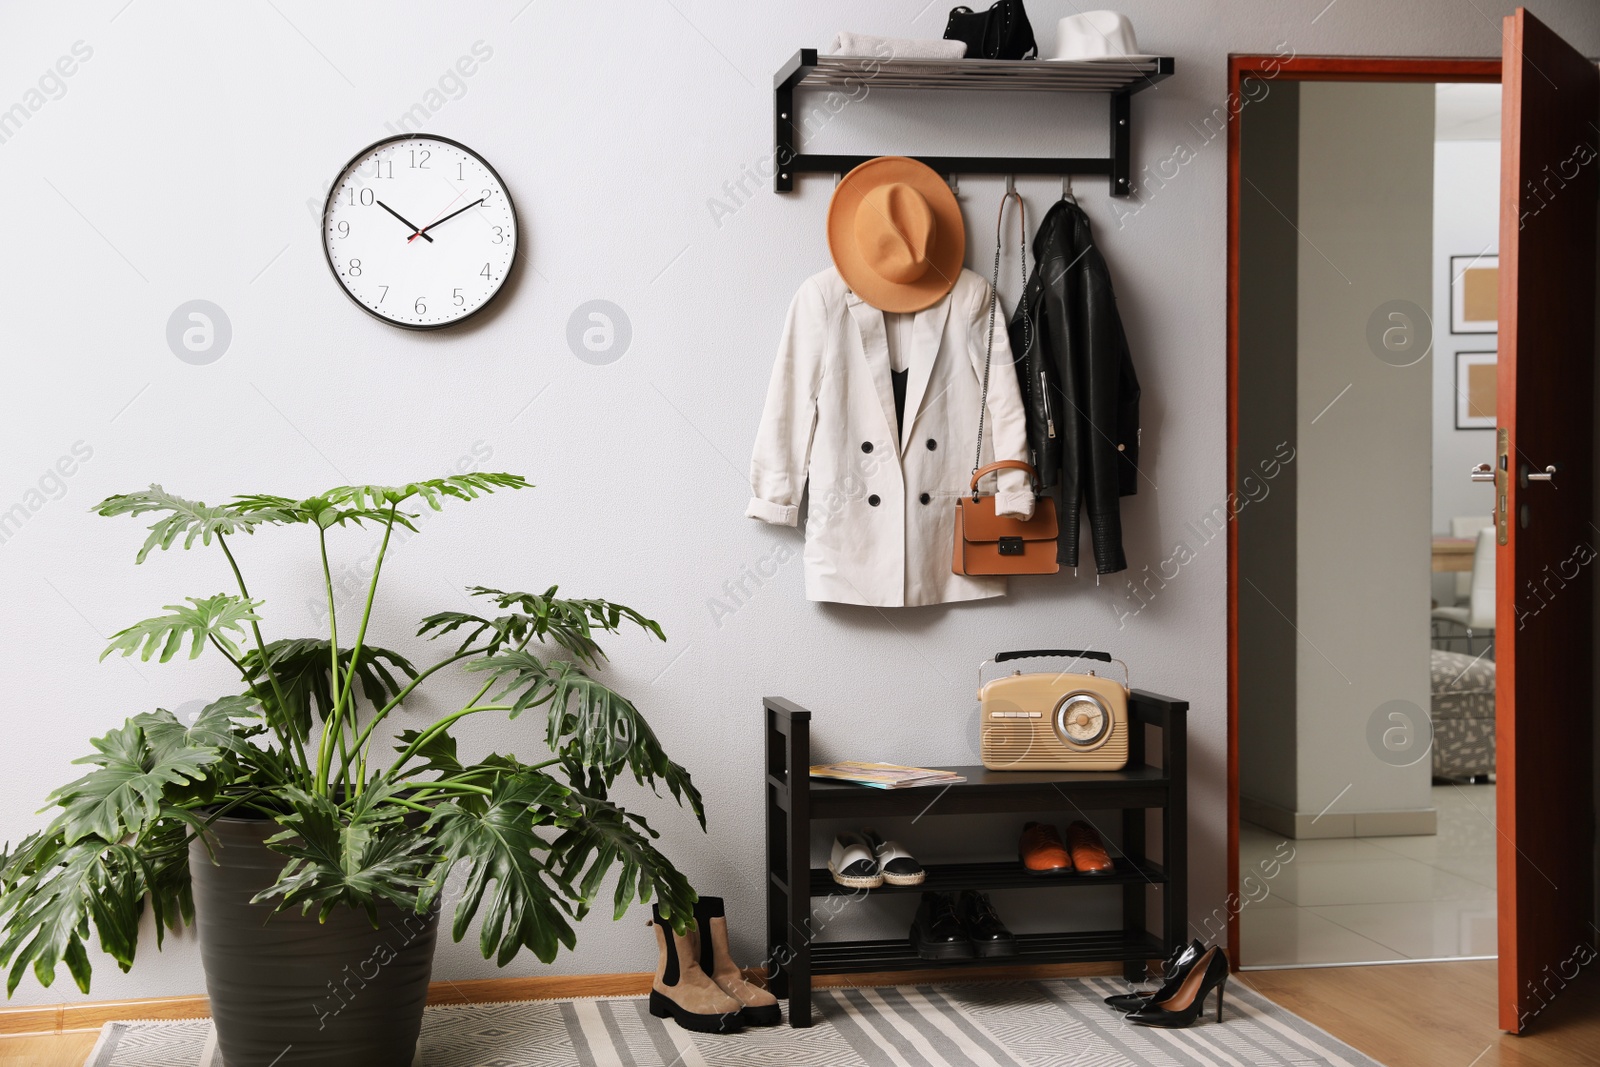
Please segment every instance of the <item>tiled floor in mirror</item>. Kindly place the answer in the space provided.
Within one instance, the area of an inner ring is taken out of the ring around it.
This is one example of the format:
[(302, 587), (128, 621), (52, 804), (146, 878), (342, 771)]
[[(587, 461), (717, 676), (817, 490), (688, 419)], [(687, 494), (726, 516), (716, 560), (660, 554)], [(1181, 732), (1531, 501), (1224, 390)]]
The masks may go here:
[[(1496, 954), (1495, 825), (1495, 785), (1438, 785), (1433, 788), (1439, 831), (1433, 836), (1290, 840), (1250, 823), (1240, 825), (1241, 896), (1249, 901), (1241, 911), (1241, 964), (1247, 967), (1361, 963), (1491, 956)], [(1245, 876), (1257, 879), (1253, 894)]]

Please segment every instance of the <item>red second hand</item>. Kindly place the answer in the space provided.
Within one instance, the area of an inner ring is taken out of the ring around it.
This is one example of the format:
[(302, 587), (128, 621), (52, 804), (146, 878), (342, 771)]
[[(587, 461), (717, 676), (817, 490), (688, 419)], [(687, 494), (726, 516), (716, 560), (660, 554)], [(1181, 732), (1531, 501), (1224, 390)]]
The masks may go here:
[(466, 193), (458, 192), (456, 196), (439, 211), (435, 215), (433, 220), (408, 238), (408, 243), (412, 242), (418, 237), (435, 222), (456, 202)]

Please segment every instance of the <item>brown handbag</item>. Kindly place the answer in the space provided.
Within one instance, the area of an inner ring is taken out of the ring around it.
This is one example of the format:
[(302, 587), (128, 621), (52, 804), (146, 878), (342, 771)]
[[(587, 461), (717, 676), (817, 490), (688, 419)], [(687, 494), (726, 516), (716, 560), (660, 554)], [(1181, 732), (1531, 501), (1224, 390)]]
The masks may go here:
[[(982, 387), (977, 449), (970, 487), (971, 495), (957, 499), (954, 532), (953, 572), (970, 576), (1058, 573), (1057, 544), (1059, 533), (1054, 498), (1036, 495), (1034, 514), (1029, 520), (996, 515), (996, 497), (979, 495), (979, 479), (990, 473), (1008, 469), (1024, 470), (1037, 490), (1037, 473), (1031, 465), (1020, 460), (1004, 460), (982, 465), (982, 444), (995, 325), (1000, 258), (1000, 229), (1007, 200), (1016, 195), (1020, 213), (1023, 209), (1020, 196), (1009, 190), (1001, 202), (989, 316), (988, 339)], [(1022, 278), (1026, 278), (1026, 224), (1019, 213), (1024, 238)]]
[(955, 573), (972, 576), (1058, 573), (1057, 542), (1059, 533), (1054, 500), (1047, 496), (1037, 499), (1033, 515), (1030, 520), (996, 515), (996, 496), (980, 496), (977, 491), (978, 482), (985, 475), (1002, 469), (1020, 469), (1035, 477), (1034, 469), (1027, 463), (1016, 460), (1001, 460), (978, 469), (971, 478), (972, 495), (958, 499), (956, 507), (953, 567)]

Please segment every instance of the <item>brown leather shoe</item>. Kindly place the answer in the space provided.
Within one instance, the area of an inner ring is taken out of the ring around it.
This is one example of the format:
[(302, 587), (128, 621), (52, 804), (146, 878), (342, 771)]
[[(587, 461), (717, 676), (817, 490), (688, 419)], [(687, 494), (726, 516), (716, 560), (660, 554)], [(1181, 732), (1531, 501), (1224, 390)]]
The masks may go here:
[(1077, 873), (1092, 875), (1113, 873), (1114, 865), (1099, 835), (1092, 827), (1081, 821), (1075, 821), (1068, 827), (1067, 836), (1073, 866)]
[(701, 896), (694, 907), (699, 943), (701, 969), (710, 976), (720, 989), (741, 1004), (740, 1021), (746, 1026), (772, 1026), (782, 1023), (782, 1012), (776, 997), (767, 990), (746, 980), (741, 969), (731, 958), (723, 898)]
[(741, 1013), (744, 1005), (723, 990), (702, 968), (699, 961), (700, 949), (695, 930), (683, 935), (676, 934), (655, 907), (652, 921), (658, 944), (658, 965), (649, 998), (649, 1009), (652, 1015), (661, 1018), (672, 1017), (683, 1029), (709, 1033), (736, 1033), (742, 1028)]
[(1025, 825), (1019, 844), (1019, 852), (1022, 863), (1029, 873), (1045, 875), (1051, 874), (1070, 873), (1073, 869), (1073, 860), (1054, 825), (1029, 822)]

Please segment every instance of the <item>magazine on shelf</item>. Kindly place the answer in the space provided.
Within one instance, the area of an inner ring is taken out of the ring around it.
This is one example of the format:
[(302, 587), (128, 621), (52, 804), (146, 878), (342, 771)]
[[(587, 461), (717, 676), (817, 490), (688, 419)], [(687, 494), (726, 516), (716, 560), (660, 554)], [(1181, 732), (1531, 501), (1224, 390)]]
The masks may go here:
[(854, 761), (842, 761), (810, 767), (810, 777), (844, 781), (875, 788), (890, 789), (952, 784), (966, 781), (963, 776), (946, 770), (912, 767), (885, 763)]

